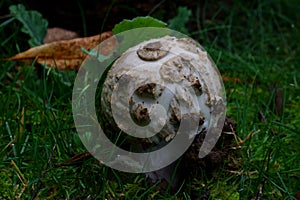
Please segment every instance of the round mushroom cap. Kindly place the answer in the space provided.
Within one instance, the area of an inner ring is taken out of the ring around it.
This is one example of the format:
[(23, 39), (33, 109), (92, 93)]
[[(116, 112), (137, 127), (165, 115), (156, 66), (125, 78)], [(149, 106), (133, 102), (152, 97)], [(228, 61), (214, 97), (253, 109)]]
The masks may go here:
[[(194, 120), (193, 124), (197, 124), (196, 131), (189, 132), (189, 137), (193, 137), (201, 132), (205, 133), (211, 122), (211, 118), (216, 108), (215, 104), (220, 101), (223, 106), (225, 101), (223, 93), (223, 86), (217, 73), (215, 65), (204, 50), (193, 40), (189, 38), (179, 38), (168, 36), (143, 42), (127, 50), (114, 63), (108, 73), (104, 83), (101, 95), (101, 108), (104, 119), (113, 126), (124, 131), (126, 133), (138, 138), (142, 138), (152, 143), (169, 142), (175, 137), (184, 119)], [(186, 123), (186, 128), (190, 125)]]

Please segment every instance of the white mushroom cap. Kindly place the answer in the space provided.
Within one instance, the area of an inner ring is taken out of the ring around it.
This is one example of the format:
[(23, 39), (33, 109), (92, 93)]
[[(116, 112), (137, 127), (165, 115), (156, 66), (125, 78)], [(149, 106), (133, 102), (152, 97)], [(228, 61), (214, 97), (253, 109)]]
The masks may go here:
[(103, 86), (101, 98), (101, 105), (105, 118), (112, 124), (117, 125), (119, 129), (136, 137), (143, 138), (148, 138), (152, 142), (158, 143), (162, 141), (169, 141), (176, 135), (183, 117), (187, 115), (195, 120), (199, 121), (197, 131), (191, 131), (188, 137), (193, 137), (201, 132), (205, 132), (212, 123), (218, 123), (218, 120), (212, 120), (212, 113), (219, 109), (217, 105), (225, 105), (225, 98), (223, 94), (223, 87), (213, 62), (208, 56), (206, 52), (199, 48), (194, 40), (187, 38), (179, 38), (168, 36), (143, 42), (125, 51), (119, 59), (117, 59), (109, 71)]

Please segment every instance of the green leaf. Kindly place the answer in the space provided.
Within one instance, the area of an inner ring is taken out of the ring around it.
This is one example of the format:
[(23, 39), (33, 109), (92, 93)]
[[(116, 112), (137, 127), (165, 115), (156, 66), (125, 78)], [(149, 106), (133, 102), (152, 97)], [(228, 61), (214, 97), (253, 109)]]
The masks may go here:
[(20, 4), (18, 5), (13, 5), (9, 7), (11, 15), (21, 22), (23, 26), (21, 30), (23, 32), (27, 34), (32, 38), (28, 41), (31, 46), (37, 46), (43, 44), (43, 40), (46, 34), (47, 30), (48, 23), (47, 20), (43, 19), (41, 14), (39, 12), (35, 11), (26, 11), (24, 6)]
[(132, 20), (124, 20), (118, 24), (114, 26), (114, 27), (112, 30), (113, 34), (118, 34), (118, 33), (126, 31), (132, 29), (146, 27), (160, 27), (165, 28), (166, 26), (166, 24), (165, 23), (161, 21), (156, 19), (149, 16), (145, 16), (147, 17), (137, 17)]
[(171, 29), (178, 31), (187, 35), (188, 31), (185, 26), (187, 22), (188, 22), (191, 15), (191, 10), (185, 7), (179, 7), (177, 16), (172, 19), (168, 21), (169, 25), (168, 27)]

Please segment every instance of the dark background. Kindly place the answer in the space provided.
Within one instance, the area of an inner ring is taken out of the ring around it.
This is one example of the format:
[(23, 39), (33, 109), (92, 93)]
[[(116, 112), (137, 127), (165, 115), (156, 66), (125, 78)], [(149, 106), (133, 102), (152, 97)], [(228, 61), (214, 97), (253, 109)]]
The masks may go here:
[[(113, 1), (107, 0), (45, 0), (35, 0), (23, 1), (17, 0), (12, 2), (6, 1), (0, 5), (0, 16), (5, 16), (9, 14), (8, 5), (21, 3), (25, 6), (27, 10), (36, 10), (42, 13), (43, 17), (47, 19), (49, 23), (49, 27), (59, 27), (75, 31), (82, 36), (97, 34), (97, 33), (110, 30), (118, 23), (124, 19), (131, 19), (137, 16), (145, 16), (149, 15), (166, 22), (170, 19), (176, 16), (178, 6), (184, 6), (191, 10), (193, 18), (198, 14), (200, 21), (211, 17), (219, 7), (226, 7), (230, 10), (231, 1), (218, 1), (214, 0), (208, 1), (194, 1), (164, 0), (160, 1), (150, 0), (145, 1), (135, 0), (117, 0)], [(193, 23), (196, 19), (192, 19), (190, 24), (187, 25), (190, 30), (197, 28)], [(222, 18), (222, 13), (217, 16)]]

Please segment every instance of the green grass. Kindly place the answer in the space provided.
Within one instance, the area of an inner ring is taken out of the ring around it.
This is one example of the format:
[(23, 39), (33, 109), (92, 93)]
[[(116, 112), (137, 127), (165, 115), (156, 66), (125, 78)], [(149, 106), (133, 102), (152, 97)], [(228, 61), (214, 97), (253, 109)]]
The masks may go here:
[[(229, 158), (227, 162), (234, 164), (230, 173), (225, 166), (216, 172), (213, 178), (203, 177), (196, 177), (183, 185), (176, 195), (167, 194), (158, 194), (153, 187), (148, 186), (142, 174), (126, 174), (107, 168), (91, 157), (84, 157), (78, 160), (67, 160), (86, 151), (75, 130), (71, 108), (72, 86), (76, 73), (51, 70), (39, 66), (9, 61), (1, 61), (0, 66), (0, 193), (0, 199), (29, 199), (36, 196), (40, 199), (84, 199), (88, 197), (102, 199), (191, 199), (191, 193), (201, 196), (205, 191), (210, 191), (210, 199), (254, 199), (263, 184), (263, 199), (293, 199), (300, 190), (300, 112), (300, 71), (299, 67), (300, 46), (300, 5), (295, 1), (279, 1), (263, 0), (244, 2), (236, 1), (231, 5), (220, 2), (215, 5), (206, 2), (198, 6), (187, 25), (191, 37), (195, 38), (204, 46), (216, 63), (221, 73), (232, 79), (225, 82), (227, 97), (227, 113), (239, 124), (236, 133), (242, 140), (252, 133), (252, 137), (243, 143), (234, 156)], [(6, 22), (0, 28), (0, 39), (1, 57), (8, 57), (29, 48), (26, 37), (22, 34), (18, 22)], [(280, 89), (282, 98), (281, 114), (277, 114), (275, 109), (276, 89)], [(161, 15), (161, 12), (153, 10), (152, 15)], [(240, 82), (234, 82), (233, 78), (238, 78)], [(0, 20), (3, 22), (9, 18)]]

